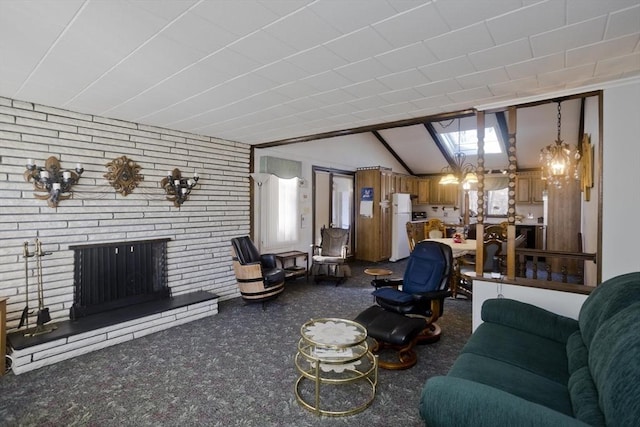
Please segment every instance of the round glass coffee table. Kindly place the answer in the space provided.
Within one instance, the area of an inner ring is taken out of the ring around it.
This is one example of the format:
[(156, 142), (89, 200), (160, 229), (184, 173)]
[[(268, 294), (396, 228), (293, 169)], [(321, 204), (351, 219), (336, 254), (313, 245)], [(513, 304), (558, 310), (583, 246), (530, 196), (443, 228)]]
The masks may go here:
[(350, 415), (363, 411), (373, 402), (377, 385), (378, 359), (369, 349), (367, 342), (367, 330), (360, 324), (350, 320), (335, 318), (311, 319), (301, 326), (301, 337), (298, 343), (298, 351), (295, 357), (295, 365), (300, 375), (295, 384), (295, 396), (300, 405), (317, 414), (332, 416)]

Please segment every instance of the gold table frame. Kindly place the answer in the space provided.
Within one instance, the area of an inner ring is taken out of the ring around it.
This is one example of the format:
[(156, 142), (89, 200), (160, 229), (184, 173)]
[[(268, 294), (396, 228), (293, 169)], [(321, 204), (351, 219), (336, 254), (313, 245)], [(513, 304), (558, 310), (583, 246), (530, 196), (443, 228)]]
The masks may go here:
[[(378, 356), (373, 354), (370, 350), (367, 341), (367, 330), (360, 324), (350, 320), (335, 318), (321, 318), (310, 320), (301, 326), (301, 337), (298, 343), (298, 351), (295, 357), (295, 363), (299, 376), (294, 387), (296, 399), (301, 406), (317, 415), (338, 416), (352, 415), (362, 411), (370, 406), (374, 399), (378, 380)], [(363, 403), (349, 409), (341, 410), (321, 409), (320, 404), (320, 390), (325, 385), (341, 385), (353, 383), (359, 381), (365, 381), (370, 389), (370, 394)], [(329, 328), (334, 327), (338, 335), (346, 329), (354, 331), (353, 338), (346, 337), (342, 340), (325, 341), (321, 338), (316, 338), (310, 333), (310, 329), (323, 325)], [(313, 381), (315, 389), (314, 402), (309, 402), (302, 397), (300, 390), (302, 385), (305, 380)], [(363, 370), (357, 369), (363, 360), (367, 361)]]

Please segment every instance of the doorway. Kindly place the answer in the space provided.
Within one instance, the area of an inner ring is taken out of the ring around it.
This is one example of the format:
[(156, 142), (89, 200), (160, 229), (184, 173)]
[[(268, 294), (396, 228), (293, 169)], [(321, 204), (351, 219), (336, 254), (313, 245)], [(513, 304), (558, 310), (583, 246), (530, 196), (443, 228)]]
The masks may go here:
[(353, 253), (354, 213), (354, 184), (355, 174), (352, 172), (318, 167), (314, 166), (313, 169), (313, 242), (319, 245), (321, 238), (321, 227), (326, 226), (340, 228), (348, 228), (352, 231), (349, 241), (349, 247), (350, 253)]

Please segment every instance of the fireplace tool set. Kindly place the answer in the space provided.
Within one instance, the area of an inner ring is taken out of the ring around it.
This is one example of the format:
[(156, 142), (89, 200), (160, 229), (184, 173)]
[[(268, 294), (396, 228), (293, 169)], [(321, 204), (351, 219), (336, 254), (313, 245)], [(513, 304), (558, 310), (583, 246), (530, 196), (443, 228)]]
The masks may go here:
[[(42, 248), (42, 244), (40, 240), (36, 238), (34, 252), (29, 252), (29, 242), (25, 241), (23, 248), (23, 256), (25, 264), (25, 281), (26, 293), (25, 291), (26, 304), (23, 310), (19, 324), (18, 329), (22, 328), (26, 324), (26, 330), (24, 335), (27, 337), (34, 336), (51, 332), (57, 328), (55, 325), (44, 325), (52, 320), (48, 308), (44, 306), (44, 296), (42, 274), (42, 257), (51, 254), (51, 252), (43, 252)], [(36, 317), (36, 328), (30, 329), (29, 325), (29, 317), (31, 313), (29, 306), (29, 258), (36, 257), (36, 263), (37, 290), (38, 300), (38, 309)]]

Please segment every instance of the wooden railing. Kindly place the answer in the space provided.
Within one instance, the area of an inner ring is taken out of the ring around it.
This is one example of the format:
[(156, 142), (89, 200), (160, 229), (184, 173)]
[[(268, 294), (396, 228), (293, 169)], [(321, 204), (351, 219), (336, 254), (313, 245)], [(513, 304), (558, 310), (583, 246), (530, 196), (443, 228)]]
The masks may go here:
[[(589, 261), (596, 262), (596, 253), (539, 250), (537, 249), (515, 248), (517, 262), (516, 273), (518, 277), (526, 277), (527, 269), (527, 258), (531, 257), (532, 261), (531, 265), (532, 279), (539, 280), (539, 271), (544, 271), (546, 274), (546, 281), (553, 281), (553, 274), (556, 273), (560, 275), (562, 283), (568, 283), (569, 274), (568, 260), (577, 260), (576, 273), (570, 276), (575, 276), (577, 284), (584, 284), (584, 262)], [(558, 259), (560, 264), (560, 271), (552, 271), (550, 259)]]

